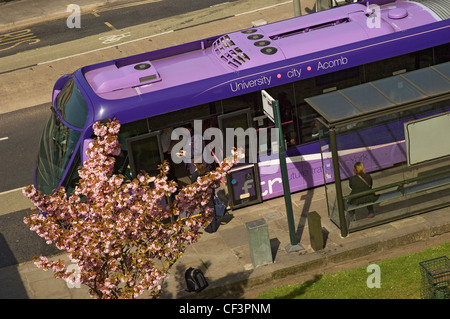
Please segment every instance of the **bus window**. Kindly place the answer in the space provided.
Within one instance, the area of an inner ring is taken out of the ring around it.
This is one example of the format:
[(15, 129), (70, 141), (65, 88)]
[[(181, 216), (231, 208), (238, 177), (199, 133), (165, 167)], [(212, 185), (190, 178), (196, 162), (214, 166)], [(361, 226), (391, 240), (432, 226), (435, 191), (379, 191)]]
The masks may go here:
[(76, 146), (81, 135), (81, 130), (76, 128), (83, 128), (85, 124), (87, 116), (88, 108), (86, 101), (73, 79), (69, 79), (56, 100), (57, 113), (52, 106), (52, 113), (45, 127), (41, 138), (36, 170), (36, 185), (37, 189), (46, 194), (51, 194), (59, 185), (66, 169), (74, 153)]
[(414, 52), (398, 56), (383, 60), (370, 63), (364, 65), (365, 82), (369, 82), (399, 74), (430, 66), (432, 59), (432, 49), (428, 49), (422, 51)]
[(57, 109), (63, 120), (69, 124), (78, 128), (83, 128), (85, 124), (88, 110), (87, 103), (85, 99), (80, 91), (76, 85), (73, 79), (69, 79), (65, 86), (62, 90), (58, 95), (56, 100), (56, 104)]
[[(292, 83), (283, 85), (265, 90), (275, 99), (278, 100), (280, 112), (282, 128), (284, 138), (287, 148), (295, 147), (301, 143), (298, 132), (301, 126), (301, 119), (298, 117), (295, 106), (294, 87)], [(271, 125), (273, 126), (273, 122)]]
[(78, 152), (76, 156), (76, 164), (72, 165), (72, 169), (69, 173), (67, 180), (65, 184), (67, 194), (71, 194), (77, 185), (78, 181), (79, 183), (80, 178), (78, 170), (81, 165), (81, 159)]
[(37, 163), (36, 174), (36, 185), (37, 189), (46, 194), (50, 194), (58, 187), (74, 150), (74, 148), (80, 136), (81, 132), (71, 129), (58, 119), (56, 114), (52, 113), (44, 129), (41, 140)]
[(446, 43), (448, 44), (441, 45), (434, 48), (434, 64), (438, 64), (450, 61), (450, 43)]
[(212, 103), (203, 104), (188, 108), (177, 111), (162, 114), (155, 116), (149, 117), (148, 120), (149, 126), (152, 131), (158, 130), (170, 127), (175, 128), (180, 126), (185, 123), (200, 119), (206, 119), (213, 118), (217, 114), (219, 107), (219, 103), (215, 102), (210, 102)]
[(315, 86), (320, 90), (320, 94), (324, 93), (324, 90), (329, 90), (333, 88), (338, 89), (342, 89), (344, 88), (361, 84), (360, 73), (359, 67), (354, 67), (345, 69), (330, 73), (328, 73), (315, 77)]
[(143, 120), (136, 121), (122, 124), (118, 135), (118, 140), (121, 146), (121, 152), (115, 159), (114, 173), (124, 175), (128, 179), (132, 179), (132, 175), (130, 166), (129, 162), (129, 158), (127, 146), (127, 139), (133, 137), (143, 134), (149, 133), (147, 122), (144, 118)]
[(263, 112), (260, 94), (259, 90), (258, 92), (254, 92), (237, 96), (222, 100), (223, 113), (226, 114), (231, 112), (250, 108), (251, 116), (253, 117), (265, 114)]
[(162, 164), (164, 160), (162, 154), (161, 146), (159, 138), (159, 132), (155, 132), (127, 139), (127, 146), (129, 159), (132, 173), (134, 178), (142, 170), (146, 172), (151, 176), (155, 176), (159, 174), (158, 166)]
[[(219, 126), (222, 132), (223, 136), (224, 157), (231, 155), (232, 147), (240, 148), (244, 148), (245, 156), (245, 161), (240, 161), (240, 163), (256, 163), (256, 151), (257, 151), (255, 143), (257, 141), (256, 132), (248, 129), (252, 126), (250, 112), (248, 109), (234, 112), (219, 116)], [(244, 140), (238, 137), (240, 133), (244, 134)]]

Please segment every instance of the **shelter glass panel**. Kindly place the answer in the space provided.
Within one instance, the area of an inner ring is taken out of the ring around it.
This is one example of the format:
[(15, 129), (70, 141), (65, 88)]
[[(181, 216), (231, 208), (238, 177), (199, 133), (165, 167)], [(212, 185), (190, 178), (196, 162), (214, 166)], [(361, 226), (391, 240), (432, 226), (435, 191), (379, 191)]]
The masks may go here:
[(359, 113), (359, 110), (342, 95), (338, 92), (333, 92), (327, 94), (321, 95), (314, 98), (314, 103), (320, 106), (320, 112), (327, 115), (330, 121), (335, 121), (343, 117), (350, 117)]
[(392, 106), (394, 104), (378, 91), (369, 83), (358, 86), (345, 89), (340, 92), (344, 95), (354, 103), (356, 104), (358, 108), (365, 112), (372, 111), (376, 109)]
[[(408, 166), (405, 139), (405, 124), (421, 118), (426, 119), (433, 115), (450, 111), (450, 100), (412, 107), (406, 111), (386, 115), (369, 120), (359, 121), (330, 129), (334, 131), (335, 138), (321, 135), (322, 160), (324, 169), (329, 218), (341, 229), (345, 226), (350, 232), (444, 207), (450, 205), (450, 157), (441, 158), (412, 166)], [(357, 162), (362, 163), (364, 171), (354, 169)], [(445, 143), (446, 136), (436, 139), (435, 143)], [(342, 208), (338, 208), (340, 200)]]
[[(426, 68), (428, 69), (423, 69), (411, 72), (404, 75), (405, 78), (410, 81), (417, 86), (422, 90), (428, 95), (432, 96), (440, 93), (445, 92), (450, 90), (450, 82), (438, 73), (431, 68)], [(450, 66), (450, 62), (448, 65)]]
[(447, 78), (447, 80), (450, 80), (450, 62), (448, 62), (446, 63), (440, 64), (433, 67), (433, 68), (437, 70)]
[(373, 82), (373, 85), (383, 92), (388, 98), (399, 104), (413, 101), (426, 97), (421, 92), (416, 89), (402, 78), (401, 76), (396, 76)]

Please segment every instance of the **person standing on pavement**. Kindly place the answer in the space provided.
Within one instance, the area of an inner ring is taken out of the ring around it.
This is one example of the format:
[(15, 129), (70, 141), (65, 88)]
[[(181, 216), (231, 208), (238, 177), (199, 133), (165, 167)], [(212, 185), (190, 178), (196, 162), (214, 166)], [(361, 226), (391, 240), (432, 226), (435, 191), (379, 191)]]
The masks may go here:
[[(210, 165), (204, 160), (203, 155), (203, 151), (205, 147), (205, 141), (204, 143), (202, 132), (199, 132), (194, 129), (190, 123), (184, 126), (189, 132), (189, 138), (184, 146), (182, 151), (177, 155), (183, 158), (186, 164), (186, 169), (188, 170), (191, 177), (191, 183), (195, 182), (198, 176), (202, 175), (210, 170)], [(202, 172), (198, 172), (200, 168)]]

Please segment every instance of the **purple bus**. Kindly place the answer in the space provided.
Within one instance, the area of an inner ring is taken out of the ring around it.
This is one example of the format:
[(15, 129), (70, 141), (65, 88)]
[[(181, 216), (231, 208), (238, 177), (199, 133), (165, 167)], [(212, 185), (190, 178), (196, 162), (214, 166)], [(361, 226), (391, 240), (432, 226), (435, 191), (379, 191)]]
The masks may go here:
[[(307, 15), (146, 53), (83, 67), (59, 79), (54, 86), (52, 112), (42, 136), (35, 174), (35, 187), (47, 195), (62, 185), (70, 191), (78, 180), (77, 169), (83, 162), (85, 148), (93, 133), (92, 124), (100, 120), (116, 118), (122, 124), (119, 136), (123, 152), (116, 158), (116, 171), (132, 179), (140, 169), (153, 173), (167, 156), (168, 146), (167, 136), (173, 128), (200, 120), (203, 130), (212, 127), (220, 128), (225, 134), (225, 128), (255, 128), (258, 132), (274, 126), (264, 112), (261, 94), (262, 89), (279, 101), (291, 191), (294, 192), (324, 184), (327, 173), (322, 164), (316, 118), (320, 116), (305, 102), (306, 98), (450, 61), (450, 5), (447, 0), (425, 0), (407, 1), (371, 0), (370, 4), (363, 2), (350, 4)], [(283, 189), (277, 154), (266, 154), (275, 146), (269, 142), (259, 146), (257, 163), (240, 164), (229, 174), (227, 186), (232, 209), (283, 195)], [(345, 143), (345, 153), (364, 156), (364, 149), (377, 149), (380, 158), (373, 167), (369, 164), (367, 170), (378, 170), (406, 160), (397, 149), (405, 143), (402, 131), (389, 128), (393, 133), (371, 141), (377, 129), (373, 128), (366, 131), (367, 136), (363, 139), (348, 138)], [(189, 174), (183, 165), (173, 165), (173, 174), (179, 181)]]

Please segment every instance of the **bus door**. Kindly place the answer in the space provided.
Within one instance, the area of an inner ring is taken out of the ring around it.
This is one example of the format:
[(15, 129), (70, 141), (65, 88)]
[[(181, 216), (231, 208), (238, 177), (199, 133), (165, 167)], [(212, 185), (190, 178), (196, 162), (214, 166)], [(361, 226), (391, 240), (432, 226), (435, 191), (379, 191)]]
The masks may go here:
[(127, 145), (129, 160), (132, 176), (132, 178), (136, 178), (137, 174), (142, 170), (146, 171), (151, 176), (157, 176), (159, 173), (158, 166), (162, 164), (164, 160), (160, 138), (160, 131), (159, 131), (128, 138), (126, 142)]
[(257, 140), (256, 131), (252, 126), (251, 110), (247, 109), (222, 115), (218, 117), (219, 127), (222, 132), (223, 136), (224, 157), (228, 156), (234, 147), (242, 147), (245, 155), (240, 160), (229, 172), (227, 176), (227, 185), (229, 204), (232, 209), (243, 207), (262, 201), (261, 188), (257, 163)]

